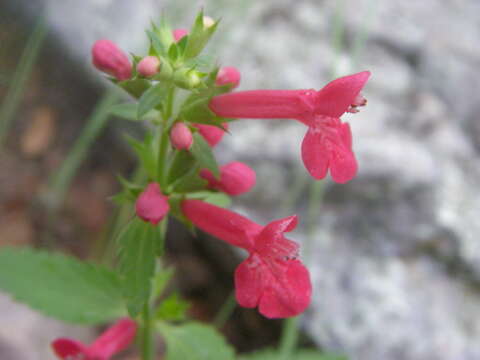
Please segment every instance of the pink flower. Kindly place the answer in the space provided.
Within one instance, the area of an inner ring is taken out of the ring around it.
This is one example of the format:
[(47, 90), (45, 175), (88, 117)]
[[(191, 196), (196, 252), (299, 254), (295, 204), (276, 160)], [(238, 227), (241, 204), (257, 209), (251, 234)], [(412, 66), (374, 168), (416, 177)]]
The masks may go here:
[(185, 36), (188, 35), (188, 30), (181, 28), (173, 30), (173, 36), (175, 41), (178, 42)]
[(109, 40), (97, 40), (92, 48), (92, 64), (98, 69), (113, 76), (119, 81), (130, 79), (132, 72), (132, 66), (126, 54), (119, 49), (116, 44)]
[(189, 128), (182, 122), (178, 122), (173, 125), (170, 134), (170, 139), (173, 147), (179, 150), (189, 150), (193, 142), (193, 137), (191, 132)]
[(139, 196), (136, 201), (135, 207), (136, 211), (136, 215), (146, 222), (150, 222), (154, 225), (158, 224), (166, 215), (169, 212), (170, 208), (168, 201), (168, 197), (162, 194), (160, 186), (156, 183), (150, 183), (146, 188)]
[(137, 70), (139, 74), (145, 77), (150, 77), (154, 75), (158, 72), (160, 64), (160, 60), (155, 56), (146, 56), (139, 62), (137, 66)]
[(137, 326), (135, 322), (127, 317), (118, 321), (95, 340), (93, 344), (87, 346), (75, 340), (67, 338), (59, 338), (53, 341), (51, 345), (55, 353), (60, 359), (69, 360), (73, 359), (78, 360), (109, 360), (111, 357), (127, 348), (135, 337)]
[[(197, 123), (191, 124), (198, 129), (200, 134), (209, 144), (212, 147), (216, 146), (219, 143), (223, 137), (225, 133), (225, 131), (220, 128), (216, 126)], [(228, 129), (228, 123), (223, 123), (222, 125), (227, 131)]]
[(316, 179), (321, 179), (325, 177), (329, 169), (334, 181), (344, 183), (350, 180), (357, 174), (357, 163), (352, 150), (352, 139), (349, 125), (341, 122), (340, 117), (346, 112), (357, 112), (359, 106), (365, 105), (366, 101), (359, 93), (370, 76), (370, 72), (365, 71), (337, 79), (331, 82), (319, 91), (311, 90), (256, 90), (225, 94), (214, 97), (209, 104), (211, 110), (219, 116), (236, 118), (240, 117), (249, 118), (292, 118), (300, 121), (310, 127), (302, 143), (302, 159), (309, 173)]
[(212, 172), (207, 169), (201, 169), (200, 176), (209, 182), (209, 187), (222, 191), (230, 195), (234, 196), (242, 194), (251, 190), (251, 188), (256, 184), (256, 175), (255, 171), (245, 164), (241, 162), (232, 162), (220, 167), (220, 180), (216, 179)]
[(219, 71), (217, 75), (216, 81), (216, 85), (220, 86), (230, 84), (231, 84), (233, 89), (239, 86), (241, 76), (239, 71), (234, 67), (222, 67)]
[(182, 210), (185, 216), (195, 225), (202, 230), (219, 238), (235, 246), (241, 247), (249, 252), (249, 257), (238, 266), (235, 272), (236, 297), (239, 304), (244, 307), (253, 308), (258, 306), (260, 313), (269, 318), (284, 318), (298, 315), (308, 307), (311, 297), (311, 285), (308, 271), (298, 258), (298, 245), (294, 242), (285, 238), (283, 233), (291, 231), (297, 226), (297, 216), (292, 216), (274, 221), (264, 227), (238, 214), (226, 209), (197, 200), (183, 200), (182, 205)]

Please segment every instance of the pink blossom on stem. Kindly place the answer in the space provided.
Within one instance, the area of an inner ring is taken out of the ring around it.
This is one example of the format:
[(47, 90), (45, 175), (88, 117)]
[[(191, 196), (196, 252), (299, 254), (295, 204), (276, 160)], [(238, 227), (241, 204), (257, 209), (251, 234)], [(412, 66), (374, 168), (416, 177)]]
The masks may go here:
[(216, 81), (216, 85), (220, 86), (229, 84), (232, 85), (232, 88), (235, 88), (239, 86), (241, 76), (239, 71), (234, 67), (222, 67), (219, 71), (217, 75)]
[(186, 29), (180, 28), (178, 29), (174, 29), (172, 33), (175, 41), (178, 42), (185, 36), (188, 35), (188, 30)]
[(191, 132), (189, 128), (182, 122), (176, 122), (172, 128), (170, 134), (170, 139), (173, 147), (179, 150), (189, 150), (193, 142), (193, 137)]
[(160, 64), (160, 60), (155, 56), (146, 56), (139, 62), (137, 66), (137, 70), (139, 74), (145, 77), (150, 77), (158, 73)]
[(304, 311), (310, 303), (311, 297), (311, 285), (309, 272), (298, 258), (298, 244), (284, 237), (284, 233), (293, 230), (297, 224), (297, 216), (292, 216), (274, 221), (264, 227), (232, 211), (197, 200), (183, 200), (182, 205), (182, 212), (195, 225), (204, 231), (235, 246), (241, 247), (249, 252), (249, 257), (238, 266), (235, 272), (235, 279), (236, 297), (239, 304), (244, 307), (253, 308), (258, 306), (260, 313), (269, 318), (283, 318), (295, 316)]
[(150, 183), (145, 189), (139, 196), (136, 201), (135, 208), (137, 216), (143, 220), (151, 223), (154, 225), (158, 224), (166, 215), (170, 211), (170, 206), (168, 202), (168, 197), (162, 194), (159, 184), (155, 183)]
[(109, 40), (97, 40), (92, 48), (92, 63), (97, 69), (113, 76), (118, 80), (122, 81), (130, 78), (132, 73), (132, 65), (126, 54), (119, 49), (116, 44)]
[(302, 143), (302, 159), (309, 173), (316, 179), (321, 179), (325, 177), (329, 169), (333, 180), (339, 183), (344, 183), (352, 179), (357, 174), (357, 163), (352, 148), (351, 130), (348, 125), (341, 122), (340, 117), (346, 112), (358, 112), (357, 108), (366, 104), (366, 100), (359, 94), (371, 74), (369, 70), (337, 79), (331, 82), (319, 91), (311, 90), (258, 90), (229, 93), (214, 97), (209, 104), (210, 108), (217, 116), (239, 118), (292, 118), (300, 121), (310, 127)]
[(230, 195), (234, 196), (242, 194), (251, 190), (251, 188), (256, 184), (256, 174), (254, 170), (244, 163), (238, 161), (229, 163), (220, 167), (220, 180), (216, 179), (212, 172), (207, 169), (201, 169), (200, 176), (209, 182), (209, 187), (222, 191)]
[[(216, 146), (221, 140), (223, 137), (225, 133), (225, 131), (220, 128), (216, 126), (196, 123), (192, 124), (192, 125), (198, 129), (200, 134), (209, 144), (212, 147)], [(228, 129), (228, 123), (223, 123), (222, 125), (227, 131)]]
[(109, 360), (111, 357), (127, 348), (134, 340), (137, 328), (136, 322), (128, 318), (125, 318), (118, 321), (95, 340), (93, 344), (87, 346), (78, 341), (68, 338), (59, 338), (53, 341), (51, 345), (55, 353), (60, 359), (67, 360), (75, 359), (76, 360)]

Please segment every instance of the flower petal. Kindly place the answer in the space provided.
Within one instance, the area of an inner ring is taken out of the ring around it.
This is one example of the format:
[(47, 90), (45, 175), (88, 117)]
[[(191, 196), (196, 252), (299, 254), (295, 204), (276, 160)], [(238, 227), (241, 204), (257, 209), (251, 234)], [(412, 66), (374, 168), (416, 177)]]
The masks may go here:
[(297, 257), (299, 248), (298, 244), (284, 237), (284, 232), (292, 231), (296, 226), (298, 222), (298, 216), (295, 215), (274, 221), (265, 226), (255, 239), (255, 250), (263, 257), (269, 257), (283, 260)]
[(89, 348), (89, 352), (93, 358), (104, 359), (109, 359), (114, 355), (124, 350), (131, 344), (135, 337), (137, 326), (136, 322), (128, 318), (124, 318), (117, 321), (114, 325), (109, 328), (99, 337), (95, 341)]
[(220, 180), (216, 179), (212, 172), (207, 169), (201, 169), (200, 176), (208, 181), (210, 187), (226, 193), (232, 196), (240, 195), (249, 191), (252, 189), (256, 182), (256, 172), (243, 162), (234, 161), (220, 167)]
[[(198, 129), (200, 134), (209, 144), (212, 147), (216, 146), (221, 140), (223, 137), (225, 133), (225, 131), (220, 128), (216, 126), (204, 124), (194, 123), (192, 125)], [(228, 129), (228, 123), (223, 123), (222, 125), (227, 131)]]
[(350, 105), (354, 103), (356, 97), (360, 92), (371, 74), (368, 70), (351, 75), (342, 77), (334, 80), (329, 83), (318, 92), (316, 96), (316, 102), (315, 113), (337, 118), (347, 111)]
[(66, 338), (58, 338), (51, 343), (52, 348), (55, 353), (59, 358), (64, 360), (72, 358), (82, 360), (89, 360), (87, 351), (87, 347), (80, 342), (72, 339)]
[(263, 291), (266, 282), (264, 278), (270, 274), (268, 269), (257, 254), (253, 254), (238, 266), (235, 272), (235, 292), (237, 301), (239, 305), (248, 308), (253, 308), (257, 306)]
[(329, 163), (329, 154), (320, 129), (312, 127), (310, 127), (303, 140), (301, 148), (302, 159), (307, 170), (315, 179), (323, 179), (327, 174)]
[(229, 93), (213, 97), (209, 104), (210, 109), (218, 116), (232, 118), (254, 118), (261, 119), (282, 118), (303, 119), (308, 115), (312, 115), (315, 106), (316, 96), (315, 91), (309, 90), (252, 90)]
[(347, 182), (351, 180), (356, 176), (358, 169), (357, 162), (354, 153), (350, 149), (344, 148), (340, 148), (332, 151), (332, 156), (330, 162), (330, 172), (333, 180), (338, 183), (342, 184)]
[(268, 318), (283, 318), (295, 316), (303, 312), (309, 306), (311, 299), (311, 285), (309, 273), (303, 264), (298, 260), (290, 260), (277, 263), (277, 266), (282, 268), (281, 276), (272, 276), (272, 280), (264, 290), (259, 303), (259, 312)]
[(248, 250), (252, 248), (253, 244), (253, 237), (261, 231), (262, 227), (249, 219), (229, 210), (198, 200), (183, 200), (181, 207), (184, 214), (191, 222), (202, 230), (218, 238), (231, 244)]

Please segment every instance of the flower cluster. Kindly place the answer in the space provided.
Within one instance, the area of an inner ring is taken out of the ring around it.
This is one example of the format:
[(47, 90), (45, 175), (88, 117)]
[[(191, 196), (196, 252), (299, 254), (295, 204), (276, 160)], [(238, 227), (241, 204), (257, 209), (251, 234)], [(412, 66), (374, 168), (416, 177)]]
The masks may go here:
[[(352, 147), (352, 133), (349, 125), (340, 119), (346, 113), (356, 114), (366, 101), (361, 92), (370, 75), (368, 70), (334, 80), (321, 89), (234, 91), (240, 83), (240, 72), (234, 67), (211, 67), (208, 71), (204, 70), (198, 57), (219, 24), (201, 12), (190, 30), (182, 29), (173, 30), (164, 22), (147, 32), (150, 38), (150, 48), (147, 56), (133, 56), (132, 60), (110, 40), (97, 40), (92, 49), (92, 63), (99, 70), (109, 75), (110, 80), (129, 93), (139, 103), (122, 105), (134, 110), (134, 120), (148, 120), (156, 130), (142, 142), (132, 142), (147, 179), (139, 184), (124, 183), (121, 201), (133, 201), (137, 218), (133, 223), (139, 224), (149, 230), (165, 221), (167, 216), (172, 215), (189, 226), (194, 226), (232, 245), (248, 251), (248, 257), (237, 268), (234, 276), (236, 299), (241, 306), (258, 309), (267, 318), (285, 318), (295, 316), (306, 310), (311, 301), (312, 287), (308, 270), (300, 260), (298, 244), (283, 235), (297, 227), (298, 219), (296, 215), (273, 221), (264, 226), (225, 208), (225, 202), (217, 200), (246, 193), (256, 185), (256, 172), (246, 164), (236, 161), (219, 166), (212, 151), (229, 129), (228, 122), (238, 118), (265, 119), (294, 119), (309, 127), (300, 147), (303, 163), (313, 178), (324, 179), (329, 171), (336, 183), (346, 183), (356, 176), (358, 166)], [(58, 339), (51, 345), (61, 359), (106, 360), (126, 347), (132, 340), (137, 329), (134, 320), (122, 319), (114, 325), (88, 347), (72, 339)], [(175, 103), (176, 89), (189, 93), (181, 98), (182, 103)], [(145, 306), (151, 305), (147, 296)], [(151, 278), (146, 278), (148, 289)], [(153, 254), (150, 263), (155, 263)], [(161, 226), (164, 235), (166, 227)]]

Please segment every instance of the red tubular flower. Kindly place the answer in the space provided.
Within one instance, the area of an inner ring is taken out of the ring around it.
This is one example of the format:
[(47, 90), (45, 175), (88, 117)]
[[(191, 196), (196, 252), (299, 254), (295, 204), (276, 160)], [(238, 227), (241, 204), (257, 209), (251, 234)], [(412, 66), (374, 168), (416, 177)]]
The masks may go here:
[(172, 33), (175, 41), (177, 42), (181, 40), (184, 36), (188, 35), (188, 30), (181, 28), (177, 29), (174, 29)]
[(150, 77), (154, 75), (158, 72), (160, 64), (160, 60), (155, 56), (146, 56), (139, 62), (137, 66), (137, 70), (139, 74), (145, 77)]
[(238, 118), (292, 118), (300, 121), (307, 125), (309, 129), (302, 143), (302, 159), (309, 173), (316, 179), (321, 179), (325, 177), (329, 169), (334, 181), (344, 183), (350, 180), (357, 174), (357, 163), (352, 150), (352, 143), (350, 127), (339, 119), (346, 111), (354, 113), (358, 111), (358, 107), (366, 104), (366, 100), (359, 94), (370, 75), (370, 71), (365, 71), (337, 79), (331, 82), (319, 91), (311, 90), (258, 90), (224, 94), (214, 97), (209, 104), (210, 109), (219, 116)]
[(170, 139), (173, 147), (179, 150), (189, 150), (193, 142), (193, 137), (191, 132), (189, 128), (185, 124), (181, 122), (177, 122), (172, 128), (170, 134)]
[(208, 181), (210, 187), (224, 192), (230, 195), (234, 196), (242, 194), (251, 190), (251, 188), (256, 184), (256, 175), (255, 171), (245, 164), (241, 162), (232, 162), (220, 167), (220, 180), (216, 179), (212, 172), (207, 169), (201, 169), (200, 176)]
[(308, 271), (298, 258), (298, 245), (294, 242), (285, 238), (283, 233), (291, 231), (297, 226), (297, 216), (292, 216), (274, 221), (264, 227), (238, 214), (226, 209), (197, 200), (184, 200), (182, 204), (182, 210), (185, 216), (194, 224), (201, 229), (235, 246), (243, 248), (249, 252), (249, 257), (238, 266), (235, 272), (236, 297), (239, 304), (244, 307), (253, 308), (258, 306), (260, 313), (269, 318), (284, 318), (298, 315), (308, 307), (311, 297), (311, 284)]
[[(223, 137), (225, 133), (225, 131), (220, 128), (216, 126), (196, 123), (192, 124), (192, 125), (198, 129), (200, 134), (209, 144), (212, 147), (216, 146), (221, 140)], [(228, 129), (228, 123), (223, 123), (222, 125), (227, 131)]]
[(234, 67), (222, 67), (219, 71), (217, 75), (216, 81), (216, 85), (220, 86), (230, 84), (231, 84), (233, 89), (239, 86), (241, 76), (239, 71)]
[(97, 40), (92, 48), (92, 64), (98, 69), (113, 76), (119, 81), (130, 79), (132, 72), (132, 65), (126, 54), (119, 49), (116, 44), (109, 40)]
[(138, 197), (135, 205), (136, 215), (146, 222), (150, 222), (154, 225), (158, 224), (166, 215), (170, 211), (170, 206), (168, 202), (168, 197), (162, 194), (160, 186), (156, 183), (150, 183), (142, 193)]
[(135, 337), (137, 326), (135, 322), (127, 317), (118, 321), (95, 340), (89, 347), (75, 340), (67, 338), (59, 338), (53, 341), (51, 345), (55, 353), (60, 359), (67, 360), (73, 359), (84, 360), (109, 360), (111, 357), (127, 348)]

